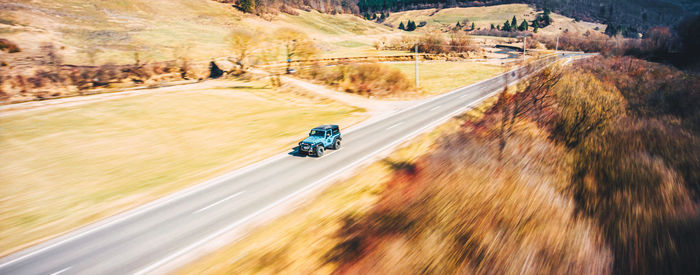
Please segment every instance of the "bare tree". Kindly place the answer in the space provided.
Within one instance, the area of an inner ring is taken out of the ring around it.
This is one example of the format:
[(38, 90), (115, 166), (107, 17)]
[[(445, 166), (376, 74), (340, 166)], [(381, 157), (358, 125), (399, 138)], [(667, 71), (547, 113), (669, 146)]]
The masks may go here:
[(44, 62), (45, 64), (53, 67), (54, 73), (58, 73), (63, 62), (62, 57), (56, 48), (53, 43), (45, 43), (40, 46), (40, 49), (44, 57)]
[(183, 44), (173, 49), (173, 54), (176, 60), (180, 61), (180, 74), (182, 79), (188, 79), (190, 76), (191, 66), (190, 57), (190, 53), (192, 46), (191, 44)]
[(247, 67), (248, 63), (248, 58), (256, 49), (263, 40), (260, 35), (260, 31), (254, 31), (239, 29), (237, 29), (232, 31), (228, 37), (229, 44), (234, 56), (234, 60), (229, 60), (231, 61), (239, 66), (241, 71), (245, 71)]
[(288, 63), (287, 70), (291, 70), (291, 61), (296, 58), (306, 59), (316, 54), (318, 50), (305, 33), (289, 28), (280, 28), (275, 33), (275, 38), (283, 44), (286, 58)]

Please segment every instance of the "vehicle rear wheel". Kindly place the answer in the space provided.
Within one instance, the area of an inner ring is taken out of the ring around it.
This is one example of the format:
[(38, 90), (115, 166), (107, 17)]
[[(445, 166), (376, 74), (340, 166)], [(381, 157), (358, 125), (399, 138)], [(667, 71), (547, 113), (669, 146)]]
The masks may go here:
[(336, 150), (340, 149), (341, 145), (341, 143), (340, 139), (335, 139), (334, 146), (333, 150), (334, 149)]
[(325, 150), (323, 146), (317, 146), (315, 152), (316, 150), (316, 156), (318, 157), (322, 157), (324, 153), (324, 149)]

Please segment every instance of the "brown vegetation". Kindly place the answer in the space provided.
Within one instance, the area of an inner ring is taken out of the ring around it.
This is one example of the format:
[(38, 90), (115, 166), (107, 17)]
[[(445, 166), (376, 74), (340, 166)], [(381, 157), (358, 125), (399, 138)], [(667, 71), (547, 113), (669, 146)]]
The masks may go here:
[(0, 38), (0, 51), (5, 51), (9, 53), (13, 53), (20, 52), (21, 50), (16, 44), (8, 40), (9, 39)]
[[(610, 253), (603, 242), (602, 233), (591, 220), (578, 218), (575, 214), (575, 204), (564, 195), (556, 192), (558, 182), (566, 181), (567, 158), (565, 149), (547, 142), (546, 135), (532, 131), (518, 131), (511, 135), (503, 157), (499, 159), (499, 142), (493, 138), (499, 131), (499, 113), (491, 113), (484, 122), (477, 125), (465, 125), (470, 131), (456, 133), (443, 139), (439, 148), (415, 163), (402, 165), (411, 168), (399, 170), (389, 182), (381, 200), (369, 214), (359, 217), (350, 217), (338, 236), (340, 243), (328, 259), (340, 263), (339, 273), (365, 274), (370, 273), (430, 274), (495, 273), (508, 274), (515, 273), (600, 274), (610, 270)], [(518, 127), (533, 127), (519, 122)]]
[(414, 91), (413, 85), (403, 73), (397, 69), (388, 68), (388, 66), (376, 63), (368, 63), (344, 65), (329, 67), (324, 67), (316, 63), (309, 68), (302, 71), (301, 76), (321, 81), (328, 85), (336, 87), (345, 92), (368, 96), (388, 97), (389, 96), (400, 96)]
[(390, 40), (381, 39), (374, 43), (374, 47), (378, 50), (386, 50), (407, 51), (414, 52), (416, 45), (419, 52), (431, 54), (456, 54), (480, 51), (478, 47), (471, 38), (468, 33), (461, 31), (448, 33), (448, 37), (441, 33), (428, 33), (421, 36), (410, 36), (406, 35)]
[(180, 80), (199, 76), (193, 76), (191, 65), (186, 62), (179, 63), (174, 61), (145, 64), (116, 65), (108, 64), (97, 66), (79, 66), (61, 65), (56, 61), (51, 61), (42, 66), (35, 66), (31, 69), (21, 70), (14, 68), (5, 70), (6, 74), (0, 74), (0, 88), (3, 92), (1, 101), (10, 103), (34, 100), (41, 100), (67, 96), (91, 94), (97, 92), (92, 89), (114, 86), (126, 87), (159, 82)]
[[(292, 14), (295, 13), (294, 9), (299, 9), (307, 11), (313, 10), (335, 14), (336, 13), (348, 13), (359, 14), (359, 9), (357, 5), (354, 1), (342, 0), (320, 1), (304, 1), (282, 0), (250, 0), (253, 4), (254, 9), (253, 11), (258, 14), (284, 12)], [(214, 1), (225, 3), (231, 3), (240, 7), (241, 5), (240, 0), (216, 0)], [(245, 6), (251, 6), (249, 4)]]
[[(700, 215), (698, 197), (700, 177), (700, 143), (698, 136), (698, 87), (699, 78), (667, 67), (630, 58), (595, 58), (581, 63), (573, 71), (563, 73), (555, 69), (542, 72), (521, 86), (518, 93), (502, 96), (481, 122), (465, 124), (462, 130), (444, 138), (437, 149), (414, 162), (392, 165), (396, 170), (380, 200), (368, 214), (349, 217), (337, 236), (339, 243), (327, 259), (339, 265), (338, 273), (594, 273), (643, 274), (698, 273), (700, 269), (696, 256), (700, 247)], [(506, 125), (510, 128), (504, 146), (498, 139)], [(665, 78), (656, 74), (669, 73)]]

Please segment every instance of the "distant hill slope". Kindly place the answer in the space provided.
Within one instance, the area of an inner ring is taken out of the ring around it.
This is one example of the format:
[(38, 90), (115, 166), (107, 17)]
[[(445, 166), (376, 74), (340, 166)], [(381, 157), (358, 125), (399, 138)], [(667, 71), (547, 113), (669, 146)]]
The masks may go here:
[(110, 62), (119, 64), (133, 63), (135, 53), (139, 53), (139, 59), (155, 61), (175, 59), (177, 55), (186, 54), (189, 59), (199, 60), (228, 55), (229, 47), (226, 37), (235, 28), (259, 29), (263, 32), (270, 32), (279, 27), (292, 27), (306, 32), (326, 51), (335, 51), (339, 41), (351, 40), (371, 44), (366, 41), (366, 36), (393, 32), (388, 27), (348, 14), (333, 15), (316, 12), (297, 11), (298, 15), (283, 14), (260, 17), (240, 12), (230, 4), (220, 3), (209, 0), (151, 0), (147, 1), (133, 0), (107, 1), (59, 0), (47, 1), (16, 0), (10, 1), (0, 0), (0, 38), (6, 38), (18, 44), (24, 52), (12, 55), (27, 55), (28, 61), (33, 58), (29, 53), (35, 51), (42, 43), (50, 42), (56, 45), (67, 64), (90, 64), (89, 55), (94, 54), (95, 63), (102, 64)]
[(516, 3), (532, 4), (541, 9), (547, 8), (566, 16), (581, 20), (628, 26), (641, 30), (658, 25), (675, 25), (686, 16), (700, 12), (700, 1), (696, 0), (491, 0), (473, 1), (451, 0), (444, 1), (428, 0), (359, 0), (358, 4), (362, 12), (386, 10), (399, 11), (418, 9), (437, 8), (464, 7)]
[[(507, 4), (492, 6), (478, 7), (435, 9), (411, 10), (391, 13), (385, 22), (397, 27), (402, 22), (406, 23), (409, 19), (416, 22), (426, 22), (426, 29), (451, 27), (455, 26), (457, 22), (468, 19), (467, 28), (473, 22), (476, 28), (489, 29), (491, 24), (498, 25), (503, 25), (506, 20), (510, 21), (515, 15), (519, 23), (523, 20), (533, 21), (537, 13), (536, 10), (526, 4)], [(606, 27), (604, 24), (580, 21), (576, 22), (572, 19), (552, 12), (551, 16), (554, 21), (551, 25), (539, 30), (540, 32), (549, 33), (557, 33), (565, 31), (584, 33), (589, 30), (603, 32)]]

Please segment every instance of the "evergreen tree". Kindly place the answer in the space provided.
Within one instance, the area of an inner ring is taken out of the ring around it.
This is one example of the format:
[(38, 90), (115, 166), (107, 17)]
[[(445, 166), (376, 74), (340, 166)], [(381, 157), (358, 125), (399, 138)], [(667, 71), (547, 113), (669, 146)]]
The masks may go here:
[(510, 21), (506, 20), (502, 28), (501, 29), (501, 30), (506, 31), (511, 31), (511, 27), (509, 22)]
[(516, 16), (513, 16), (513, 18), (510, 25), (514, 30), (518, 25)]
[(379, 20), (381, 22), (383, 22), (386, 18), (384, 13), (381, 13)]
[(407, 25), (406, 28), (407, 31), (414, 31), (416, 29), (416, 25), (414, 21), (409, 20)]
[(527, 21), (525, 20), (524, 19), (518, 28), (519, 31), (527, 31), (529, 26)]
[(499, 25), (497, 25), (496, 28), (497, 30), (501, 30), (501, 26)]
[(541, 13), (537, 15), (535, 21), (538, 22), (538, 28), (542, 28), (547, 26), (551, 24), (553, 20), (551, 18), (548, 11), (544, 13)]
[(462, 27), (459, 21), (456, 23), (456, 28), (458, 29), (462, 29)]
[(491, 24), (490, 27), (491, 30), (495, 29), (495, 28), (494, 24)]
[(535, 33), (537, 33), (540, 27), (539, 22), (536, 20), (535, 19), (532, 23), (533, 31)]
[(403, 22), (400, 22), (400, 24), (398, 28), (402, 30), (405, 30), (405, 26)]
[(471, 31), (475, 30), (475, 24), (476, 23), (472, 22), (471, 30), (473, 30)]
[(255, 0), (240, 0), (239, 4), (242, 11), (248, 13), (254, 13), (255, 11)]
[(618, 34), (619, 30), (617, 27), (612, 24), (609, 24), (605, 30), (605, 34), (609, 35), (610, 36), (614, 36)]
[(544, 14), (543, 16), (544, 24), (545, 27), (550, 25), (551, 24), (553, 20), (551, 19), (549, 10), (547, 9)]

